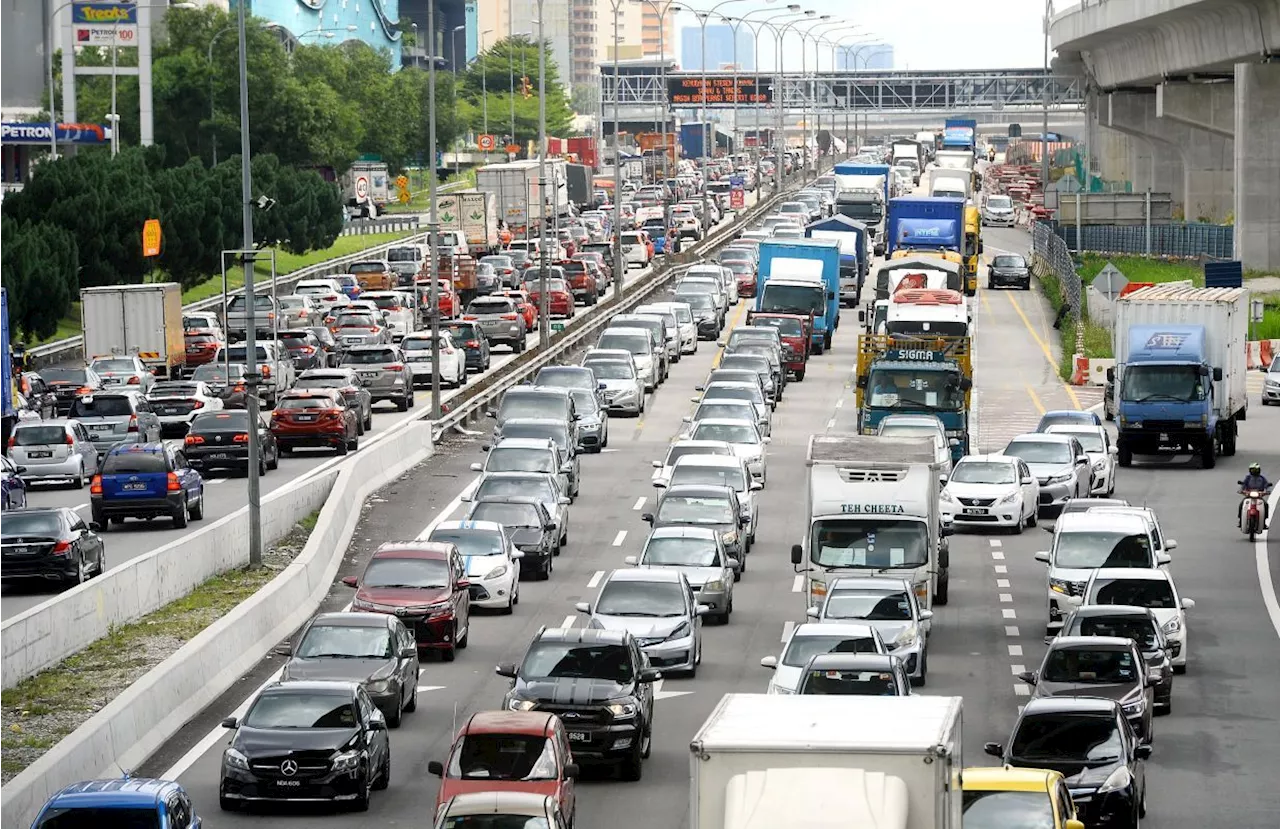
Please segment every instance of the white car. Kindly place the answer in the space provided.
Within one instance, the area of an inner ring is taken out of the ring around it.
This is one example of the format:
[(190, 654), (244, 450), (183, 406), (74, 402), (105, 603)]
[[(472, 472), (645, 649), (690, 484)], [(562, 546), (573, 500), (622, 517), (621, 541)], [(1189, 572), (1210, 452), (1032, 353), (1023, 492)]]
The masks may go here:
[(735, 456), (691, 454), (677, 458), (668, 477), (662, 481), (654, 480), (654, 486), (660, 488), (689, 485), (727, 486), (733, 489), (737, 495), (742, 512), (742, 518), (747, 530), (746, 549), (754, 542), (758, 527), (759, 507), (755, 494), (763, 487), (753, 480), (743, 461)]
[(145, 396), (157, 380), (138, 356), (103, 355), (93, 358), (88, 367), (102, 379), (104, 390), (123, 387), (141, 391)]
[(989, 195), (986, 200), (982, 212), (982, 224), (986, 226), (1004, 226), (1013, 227), (1015, 223), (1015, 214), (1012, 199), (1006, 195)]
[(876, 630), (895, 656), (901, 659), (913, 685), (923, 686), (927, 680), (927, 646), (933, 612), (921, 607), (910, 582), (904, 579), (876, 577), (840, 577), (829, 585), (827, 594), (821, 605), (807, 609), (808, 617), (822, 624), (864, 623)]
[(771, 428), (771, 419), (767, 409), (763, 415), (752, 402), (745, 400), (723, 399), (702, 400), (694, 396), (691, 401), (699, 404), (692, 415), (682, 418), (682, 425), (680, 437), (686, 438), (691, 435), (699, 421), (707, 419), (736, 420), (749, 420), (754, 422), (762, 435), (769, 436)]
[(741, 382), (719, 381), (705, 386), (700, 386), (696, 389), (702, 393), (700, 397), (692, 398), (693, 402), (726, 401), (739, 401), (751, 403), (755, 409), (758, 422), (764, 424), (765, 433), (771, 435), (771, 415), (775, 408), (765, 397), (760, 382)]
[[(659, 303), (653, 303), (640, 307), (658, 309), (672, 314), (676, 317), (679, 336), (681, 354), (696, 354), (698, 349), (697, 323), (693, 316), (692, 309), (687, 303), (679, 302), (663, 302)], [(640, 312), (639, 307), (636, 312)]]
[[(429, 384), (433, 375), (431, 335), (426, 332), (419, 332), (405, 337), (400, 343), (415, 386)], [(457, 388), (465, 384), (467, 379), (465, 350), (454, 345), (448, 331), (439, 331), (440, 381), (442, 385)]]
[(1155, 511), (1149, 507), (1134, 506), (1120, 500), (1111, 500), (1093, 499), (1093, 503), (1086, 511), (1090, 513), (1104, 514), (1135, 515), (1140, 517), (1147, 521), (1149, 530), (1151, 534), (1155, 552), (1169, 554), (1179, 546), (1177, 541), (1164, 535)]
[(428, 541), (454, 543), (463, 557), (470, 584), (470, 607), (501, 609), (506, 614), (512, 613), (519, 600), (520, 561), (524, 556), (508, 538), (502, 525), (491, 521), (473, 520), (440, 522), (430, 534)]
[(393, 340), (398, 341), (415, 331), (417, 314), (412, 294), (407, 292), (391, 291), (364, 292), (360, 299), (373, 302), (383, 313), (388, 327), (391, 331)]
[(1188, 661), (1188, 651), (1186, 611), (1195, 607), (1194, 600), (1180, 596), (1172, 577), (1166, 570), (1140, 568), (1105, 568), (1094, 571), (1080, 597), (1073, 597), (1069, 604), (1107, 605), (1111, 604), (1150, 607), (1172, 648), (1171, 660), (1175, 673), (1186, 673)]
[(689, 436), (689, 440), (700, 440), (723, 441), (731, 445), (735, 455), (745, 461), (754, 479), (765, 485), (767, 481), (767, 467), (766, 448), (771, 439), (761, 434), (754, 420), (708, 418), (698, 421)]
[(1021, 533), (1024, 527), (1036, 526), (1037, 521), (1040, 486), (1022, 459), (1001, 455), (973, 455), (962, 458), (952, 470), (940, 497), (943, 521), (958, 526), (979, 526), (1009, 528), (1015, 533)]
[(1135, 515), (1095, 513), (1091, 510), (1059, 516), (1055, 524), (1051, 550), (1035, 552), (1035, 559), (1048, 565), (1046, 590), (1048, 615), (1047, 632), (1052, 635), (1061, 627), (1072, 599), (1082, 596), (1088, 580), (1094, 571), (1103, 568), (1126, 568), (1155, 569), (1167, 566), (1171, 560), (1169, 554), (1155, 552), (1149, 525), (1145, 518)]
[(175, 432), (184, 433), (196, 416), (205, 412), (223, 410), (223, 400), (212, 392), (207, 383), (200, 381), (162, 381), (156, 383), (147, 395), (148, 402), (160, 421), (162, 434)]
[(1076, 425), (1054, 425), (1046, 428), (1046, 433), (1070, 435), (1079, 441), (1091, 463), (1092, 484), (1090, 494), (1110, 496), (1114, 493), (1116, 484), (1118, 447), (1114, 446), (1106, 429), (1100, 426)]
[(784, 644), (781, 657), (767, 656), (760, 660), (761, 666), (775, 671), (767, 690), (768, 694), (793, 694), (799, 683), (804, 668), (812, 656), (828, 653), (854, 653), (887, 654), (888, 650), (879, 633), (869, 625), (849, 623), (808, 623), (795, 626)]
[(293, 293), (297, 295), (310, 296), (321, 308), (324, 313), (330, 314), (335, 307), (348, 305), (350, 301), (336, 280), (328, 279), (308, 279), (298, 282), (294, 289)]
[(669, 445), (666, 455), (663, 459), (651, 461), (655, 471), (652, 477), (653, 485), (664, 487), (669, 484), (674, 466), (680, 458), (692, 455), (704, 455), (730, 457), (736, 457), (733, 447), (724, 441), (709, 441), (679, 440)]
[(683, 275), (682, 280), (692, 277), (712, 277), (719, 281), (722, 291), (726, 293), (730, 305), (736, 305), (740, 298), (738, 293), (736, 276), (728, 268), (712, 263), (705, 263), (691, 266)]
[[(900, 414), (892, 414), (882, 418), (877, 427), (878, 436), (909, 438), (927, 437), (933, 441), (938, 462), (946, 469), (950, 467), (952, 462), (952, 447), (959, 443), (959, 436), (950, 437), (940, 419), (936, 415)], [(943, 482), (947, 477), (944, 472)]]
[(648, 266), (651, 262), (649, 251), (643, 235), (639, 232), (622, 232), (621, 239), (624, 267), (629, 268), (635, 266), (643, 268)]
[(672, 223), (681, 239), (689, 237), (696, 241), (701, 239), (702, 233), (702, 226), (700, 220), (691, 208), (678, 208), (672, 208)]

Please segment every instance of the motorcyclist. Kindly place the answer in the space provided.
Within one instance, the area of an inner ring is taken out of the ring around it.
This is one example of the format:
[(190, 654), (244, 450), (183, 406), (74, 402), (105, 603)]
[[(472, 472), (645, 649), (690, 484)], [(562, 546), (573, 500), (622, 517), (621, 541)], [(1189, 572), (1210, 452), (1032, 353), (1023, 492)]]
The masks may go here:
[[(1255, 462), (1250, 465), (1247, 476), (1239, 482), (1242, 494), (1251, 491), (1258, 491), (1263, 493), (1263, 528), (1266, 529), (1269, 525), (1269, 503), (1265, 497), (1266, 493), (1273, 487), (1270, 481), (1262, 474), (1260, 464)], [(1240, 524), (1242, 509), (1238, 509), (1238, 527)], [(1243, 506), (1243, 499), (1240, 505)]]

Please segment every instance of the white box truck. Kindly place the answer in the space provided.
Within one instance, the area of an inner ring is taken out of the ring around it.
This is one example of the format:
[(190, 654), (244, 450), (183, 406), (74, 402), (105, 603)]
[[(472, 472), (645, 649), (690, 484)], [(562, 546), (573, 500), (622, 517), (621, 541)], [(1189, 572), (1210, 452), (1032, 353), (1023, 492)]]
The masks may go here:
[(181, 286), (173, 282), (85, 288), (81, 290), (82, 329), (84, 334), (84, 354), (87, 362), (103, 356), (136, 354), (157, 376), (178, 377), (185, 366), (186, 359), (182, 309)]
[(1118, 459), (1122, 466), (1130, 466), (1134, 454), (1189, 451), (1200, 455), (1203, 467), (1215, 467), (1217, 455), (1232, 456), (1236, 450), (1238, 422), (1246, 418), (1248, 401), (1246, 348), (1250, 292), (1244, 288), (1191, 288), (1171, 283), (1142, 288), (1116, 300), (1113, 344), (1116, 366), (1107, 372), (1107, 413), (1116, 418)]
[(972, 183), (970, 173), (960, 169), (936, 167), (929, 172), (929, 197), (941, 197), (962, 198), (968, 200), (972, 198)]
[(469, 190), (437, 196), (437, 211), (441, 231), (453, 231), (461, 234), (468, 248), (467, 253), (476, 258), (497, 252), (499, 245), (498, 212), (498, 197), (487, 191)]
[(545, 217), (549, 220), (553, 215), (568, 216), (569, 210), (565, 165), (564, 159), (547, 159), (546, 164), (546, 187), (541, 186), (538, 160), (523, 160), (500, 164), (488, 165), (477, 170), (476, 189), (493, 195), (497, 200), (497, 213), (513, 232), (527, 227), (535, 227)]
[(341, 180), (343, 202), (352, 217), (374, 219), (391, 199), (389, 169), (387, 164), (382, 162), (356, 161), (343, 176)]
[(810, 436), (806, 463), (808, 470), (805, 534), (800, 544), (792, 546), (791, 557), (795, 572), (803, 574), (808, 605), (816, 608), (825, 599), (829, 583), (840, 576), (886, 576), (910, 580), (922, 608), (947, 603), (949, 588), (949, 550), (945, 537), (952, 529), (942, 525), (939, 482), (948, 471), (931, 440), (845, 433), (829, 433)]
[(776, 829), (780, 827), (906, 829), (961, 829), (962, 701), (959, 697), (912, 696), (888, 697), (729, 694), (722, 698), (690, 743), (690, 829)]

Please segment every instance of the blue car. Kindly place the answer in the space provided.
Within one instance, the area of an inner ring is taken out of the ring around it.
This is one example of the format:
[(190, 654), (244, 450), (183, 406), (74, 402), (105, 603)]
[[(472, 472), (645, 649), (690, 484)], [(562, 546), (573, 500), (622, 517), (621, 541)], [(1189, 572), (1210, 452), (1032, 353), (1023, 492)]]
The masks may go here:
[(1070, 426), (1103, 426), (1101, 417), (1096, 412), (1077, 410), (1054, 410), (1044, 413), (1035, 431), (1042, 434), (1051, 426), (1065, 425)]
[(180, 784), (170, 781), (145, 778), (120, 778), (79, 782), (66, 787), (54, 794), (46, 803), (32, 824), (32, 829), (62, 829), (66, 827), (147, 827), (151, 829), (200, 829), (203, 821), (194, 812), (190, 798)]
[(27, 507), (27, 488), (25, 482), (20, 476), (26, 467), (16, 466), (8, 457), (0, 457), (0, 510), (19, 509)]
[(175, 528), (186, 527), (189, 519), (199, 520), (204, 517), (204, 485), (201, 475), (189, 465), (182, 451), (168, 447), (162, 441), (119, 445), (108, 451), (98, 474), (94, 478), (90, 489), (92, 520), (100, 526), (99, 532), (107, 532), (110, 522), (118, 524), (129, 518), (151, 519), (158, 517), (170, 517)]

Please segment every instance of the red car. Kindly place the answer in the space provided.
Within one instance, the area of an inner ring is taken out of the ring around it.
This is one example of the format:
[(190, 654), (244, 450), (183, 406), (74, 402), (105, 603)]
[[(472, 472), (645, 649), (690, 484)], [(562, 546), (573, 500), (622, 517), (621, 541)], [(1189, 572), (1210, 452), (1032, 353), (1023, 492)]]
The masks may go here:
[(594, 262), (600, 273), (603, 278), (598, 280), (607, 285), (612, 282), (613, 274), (612, 270), (608, 265), (602, 252), (593, 250), (591, 251), (581, 251), (574, 255), (574, 259), (584, 260)]
[(812, 315), (804, 315), (773, 313), (750, 313), (748, 317), (748, 324), (754, 326), (767, 326), (775, 328), (779, 334), (783, 350), (782, 359), (785, 369), (791, 373), (797, 381), (803, 381), (806, 371), (806, 364), (810, 354), (810, 342), (813, 323)]
[(222, 343), (215, 331), (211, 329), (189, 329), (184, 332), (186, 359), (187, 368), (192, 368), (212, 362), (219, 347)]
[(344, 577), (343, 583), (357, 589), (351, 607), (352, 611), (390, 613), (401, 620), (414, 634), (419, 650), (438, 650), (445, 661), (453, 661), (457, 650), (466, 649), (468, 642), (470, 608), (469, 583), (462, 557), (453, 543), (413, 541), (385, 543), (376, 550), (360, 577)]
[[(462, 312), (461, 304), (451, 281), (447, 279), (438, 279), (438, 310), (442, 319), (454, 319)], [(430, 308), (430, 278), (416, 282), (420, 308)]]
[[(546, 282), (549, 298), (549, 315), (571, 318), (575, 316), (575, 306), (573, 296), (566, 280), (560, 277), (550, 278)], [(540, 307), (540, 295), (536, 273), (534, 274), (531, 281), (527, 282), (525, 287), (529, 294), (530, 301), (536, 307)]]
[(757, 285), (757, 277), (754, 265), (749, 261), (734, 259), (720, 261), (721, 265), (729, 269), (734, 275), (740, 297), (756, 297)]
[(525, 321), (526, 333), (534, 331), (537, 325), (538, 309), (530, 300), (526, 290), (503, 290), (502, 295), (509, 297), (516, 303), (518, 311)]
[(581, 300), (584, 304), (590, 306), (598, 303), (599, 295), (598, 283), (587, 263), (581, 260), (565, 260), (558, 263), (558, 267), (562, 268), (568, 279), (572, 295), (575, 301)]
[(358, 448), (359, 422), (357, 413), (346, 405), (341, 391), (336, 389), (289, 390), (278, 401), (271, 414), (270, 426), (281, 452), (287, 454), (297, 447), (318, 447), (333, 448), (338, 456)]
[(480, 792), (526, 792), (556, 798), (569, 826), (573, 826), (576, 807), (575, 781), (580, 770), (573, 760), (564, 725), (555, 714), (532, 711), (490, 711), (473, 714), (459, 731), (451, 748), (447, 763), (429, 761), (428, 772), (443, 779), (437, 795), (437, 809), (456, 795)]

